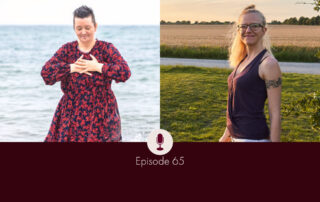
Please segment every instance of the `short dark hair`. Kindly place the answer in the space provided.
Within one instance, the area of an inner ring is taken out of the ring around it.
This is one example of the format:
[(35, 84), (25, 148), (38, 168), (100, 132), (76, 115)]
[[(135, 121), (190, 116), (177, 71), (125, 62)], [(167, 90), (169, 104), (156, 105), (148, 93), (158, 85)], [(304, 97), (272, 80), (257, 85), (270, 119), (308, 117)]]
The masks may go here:
[(85, 18), (91, 16), (92, 18), (93, 24), (96, 25), (95, 17), (92, 9), (89, 7), (85, 5), (82, 6), (76, 9), (73, 13), (73, 25), (75, 25), (75, 20), (76, 16), (78, 18)]

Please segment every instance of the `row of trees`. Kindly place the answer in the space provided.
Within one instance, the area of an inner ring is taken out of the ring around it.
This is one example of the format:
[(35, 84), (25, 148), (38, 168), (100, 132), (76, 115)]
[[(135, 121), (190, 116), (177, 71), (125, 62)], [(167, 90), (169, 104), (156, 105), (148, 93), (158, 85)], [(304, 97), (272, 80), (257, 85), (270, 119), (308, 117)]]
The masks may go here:
[[(303, 17), (303, 16), (298, 19), (295, 17), (291, 17), (293, 18), (286, 19), (282, 22), (276, 20), (270, 21), (272, 22), (268, 24), (277, 24), (296, 25), (320, 25), (320, 16), (312, 17), (313, 18)], [(220, 25), (227, 24), (232, 24), (235, 22), (226, 21), (222, 22), (218, 21), (209, 21), (211, 22), (203, 21), (195, 21), (193, 24), (191, 21), (187, 21), (183, 20), (184, 21), (178, 21), (174, 22), (161, 20), (160, 24), (177, 24), (188, 25), (192, 24), (209, 25), (217, 25), (222, 24)]]
[(178, 21), (174, 22), (161, 20), (160, 23), (161, 24), (183, 24), (187, 25), (194, 24), (206, 24), (204, 25), (213, 24), (231, 24), (234, 22), (227, 21), (223, 22), (217, 21), (209, 21), (211, 22), (203, 21), (196, 21), (193, 23), (190, 22), (192, 21), (188, 21), (182, 20), (184, 21)]
[(317, 16), (315, 17), (310, 18), (306, 17), (300, 17), (299, 19), (295, 18), (297, 17), (291, 18), (284, 20), (282, 24), (299, 25), (320, 25), (320, 16)]

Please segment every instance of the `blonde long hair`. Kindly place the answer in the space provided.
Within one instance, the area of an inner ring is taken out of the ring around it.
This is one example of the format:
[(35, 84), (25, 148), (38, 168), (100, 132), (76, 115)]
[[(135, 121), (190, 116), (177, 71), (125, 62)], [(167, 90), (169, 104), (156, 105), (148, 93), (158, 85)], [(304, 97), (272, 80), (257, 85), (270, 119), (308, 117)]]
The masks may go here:
[[(241, 36), (237, 28), (237, 24), (241, 23), (240, 22), (240, 18), (245, 14), (252, 13), (256, 13), (260, 15), (261, 17), (263, 26), (267, 26), (266, 20), (264, 16), (260, 11), (255, 9), (255, 5), (250, 5), (245, 8), (241, 13), (238, 19), (238, 22), (234, 24), (233, 29), (233, 34), (231, 42), (229, 49), (229, 62), (231, 67), (236, 67), (247, 54), (246, 46), (241, 40)], [(267, 49), (270, 54), (272, 54), (270, 41), (268, 36), (265, 32), (263, 39), (263, 46)]]

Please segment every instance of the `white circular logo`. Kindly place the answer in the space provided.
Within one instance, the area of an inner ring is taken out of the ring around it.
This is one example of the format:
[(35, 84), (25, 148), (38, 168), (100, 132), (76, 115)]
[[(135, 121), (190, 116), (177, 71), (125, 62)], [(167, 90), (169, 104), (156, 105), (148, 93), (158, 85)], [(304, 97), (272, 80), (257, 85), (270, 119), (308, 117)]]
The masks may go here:
[(172, 137), (168, 131), (161, 129), (154, 129), (149, 135), (147, 139), (147, 145), (150, 151), (155, 154), (158, 155), (163, 155), (169, 152), (171, 149), (173, 145), (173, 141)]

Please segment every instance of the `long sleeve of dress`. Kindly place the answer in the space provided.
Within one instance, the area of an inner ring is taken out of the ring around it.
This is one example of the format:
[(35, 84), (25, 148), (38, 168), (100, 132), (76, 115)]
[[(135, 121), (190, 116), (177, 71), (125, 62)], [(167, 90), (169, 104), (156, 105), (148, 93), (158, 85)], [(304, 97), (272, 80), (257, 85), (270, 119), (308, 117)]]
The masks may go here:
[(114, 79), (117, 82), (125, 82), (131, 76), (131, 72), (129, 67), (127, 63), (120, 54), (118, 50), (115, 48), (113, 44), (109, 44), (108, 48), (107, 49), (107, 53), (111, 59), (111, 62), (107, 63), (102, 63), (104, 64), (102, 68), (102, 73), (108, 78)]
[(50, 60), (48, 60), (42, 68), (41, 75), (46, 85), (52, 85), (59, 81), (60, 81), (65, 77), (70, 74), (70, 64), (69, 64), (65, 62), (67, 57), (67, 50), (66, 45), (64, 45), (58, 50)]

